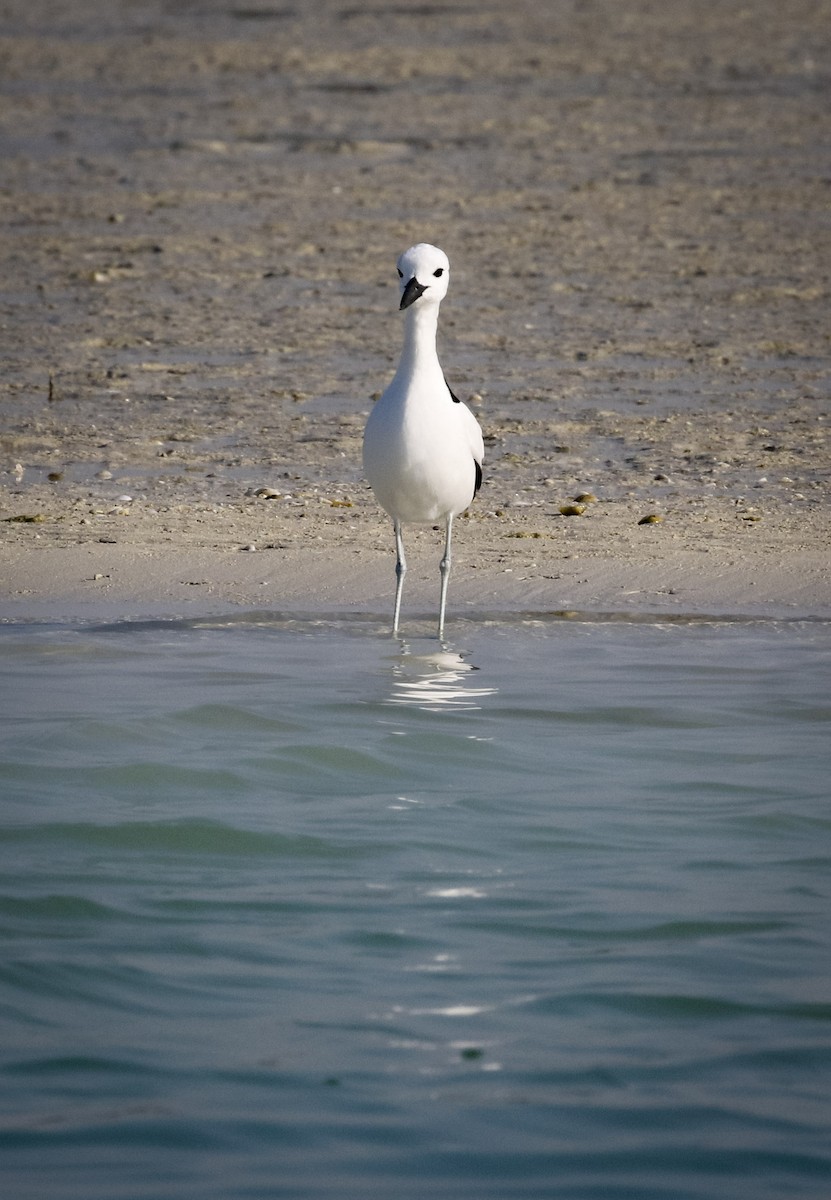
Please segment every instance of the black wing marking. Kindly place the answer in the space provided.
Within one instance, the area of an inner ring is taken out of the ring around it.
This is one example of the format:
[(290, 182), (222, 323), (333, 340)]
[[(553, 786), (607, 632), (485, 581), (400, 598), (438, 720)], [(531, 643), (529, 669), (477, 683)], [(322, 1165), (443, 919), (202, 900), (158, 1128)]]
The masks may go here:
[(457, 404), (461, 403), (460, 398), (455, 395), (449, 384), (445, 374), (444, 379), (447, 388), (453, 402)]

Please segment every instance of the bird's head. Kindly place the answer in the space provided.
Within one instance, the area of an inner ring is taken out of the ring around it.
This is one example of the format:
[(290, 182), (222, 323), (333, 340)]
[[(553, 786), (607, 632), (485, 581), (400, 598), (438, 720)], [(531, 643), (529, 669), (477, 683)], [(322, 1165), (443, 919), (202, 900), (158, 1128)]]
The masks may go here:
[(442, 250), (428, 243), (420, 243), (411, 247), (402, 254), (398, 260), (397, 267), (401, 292), (400, 310), (406, 309), (417, 302), (421, 304), (430, 303), (438, 305), (447, 293), (449, 281), (449, 260)]

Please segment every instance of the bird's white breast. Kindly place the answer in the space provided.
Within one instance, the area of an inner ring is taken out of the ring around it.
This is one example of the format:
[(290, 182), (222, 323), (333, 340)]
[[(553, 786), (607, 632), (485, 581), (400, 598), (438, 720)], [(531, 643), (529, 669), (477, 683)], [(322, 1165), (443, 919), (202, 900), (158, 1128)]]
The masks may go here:
[(470, 503), (474, 495), (476, 471), (475, 462), (482, 460), (482, 438), (477, 422), (465, 405), (453, 401), (439, 368), (415, 380), (396, 377), (376, 404), (367, 423), (364, 441), (364, 465), (367, 476), (379, 502), (388, 513), (403, 522), (429, 523), (463, 511)]

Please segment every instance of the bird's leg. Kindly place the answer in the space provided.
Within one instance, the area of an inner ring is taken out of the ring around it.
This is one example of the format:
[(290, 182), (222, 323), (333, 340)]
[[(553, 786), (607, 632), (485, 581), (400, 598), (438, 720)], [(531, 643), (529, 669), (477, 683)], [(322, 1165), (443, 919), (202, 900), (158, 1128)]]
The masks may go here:
[(400, 610), (404, 579), (407, 568), (402, 535), (401, 524), (398, 520), (394, 520), (394, 526), (396, 545), (396, 585), (393, 622), (393, 635), (398, 633)]
[(446, 601), (451, 565), (451, 549), (453, 514), (447, 516), (446, 527), (446, 537), (444, 554), (440, 563), (441, 584), (438, 635), (439, 639), (443, 638)]

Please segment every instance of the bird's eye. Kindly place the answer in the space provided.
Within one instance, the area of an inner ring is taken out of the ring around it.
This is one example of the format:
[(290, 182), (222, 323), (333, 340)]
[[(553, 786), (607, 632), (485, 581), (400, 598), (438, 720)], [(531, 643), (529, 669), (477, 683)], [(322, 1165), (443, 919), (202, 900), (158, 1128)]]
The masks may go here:
[(439, 278), (443, 275), (444, 269), (442, 268), (437, 268), (433, 273), (435, 277)]
[(403, 273), (401, 269), (397, 267), (397, 271), (399, 278), (403, 278)]

